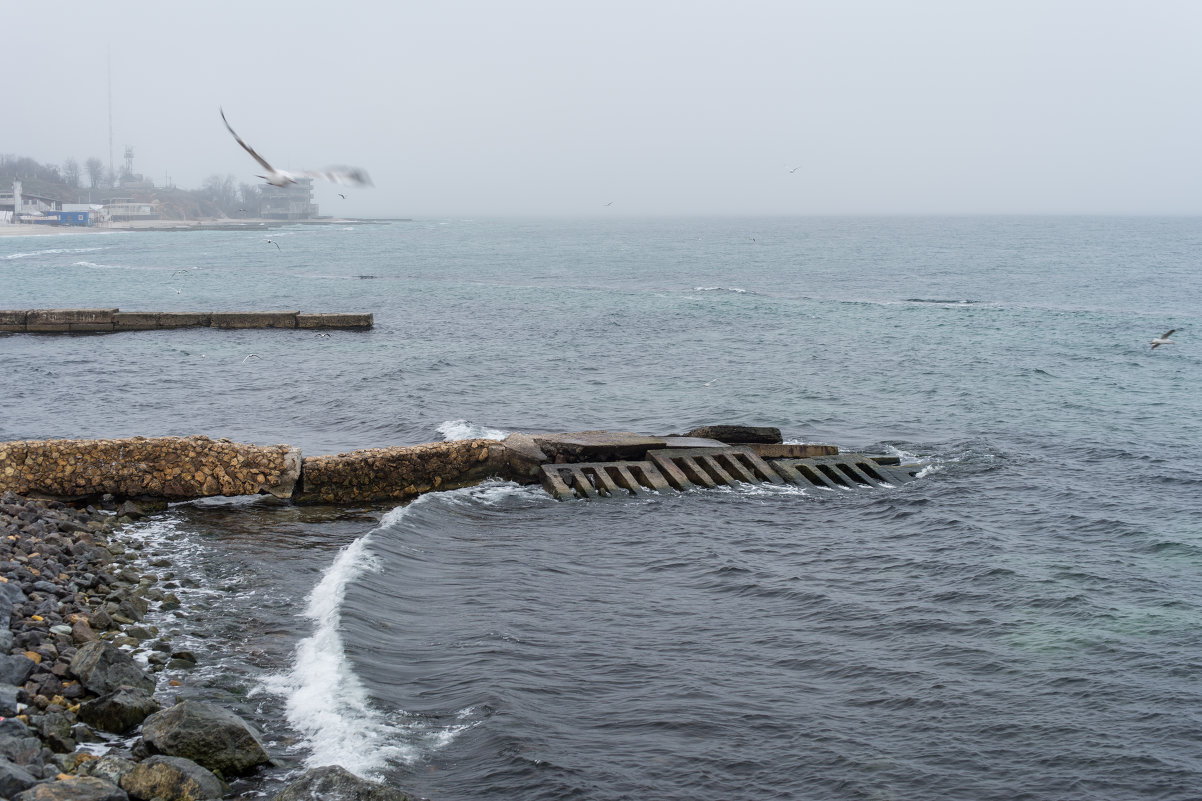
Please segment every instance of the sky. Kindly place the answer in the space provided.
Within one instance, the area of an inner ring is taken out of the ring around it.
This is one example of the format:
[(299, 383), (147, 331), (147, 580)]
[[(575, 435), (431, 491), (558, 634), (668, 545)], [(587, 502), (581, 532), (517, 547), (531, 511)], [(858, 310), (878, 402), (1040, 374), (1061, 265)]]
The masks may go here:
[(323, 214), (413, 217), (487, 215), (1202, 214), (1202, 4), (1192, 0), (496, 0), (277, 2), (273, 0), (147, 2), (126, 0), (58, 5), (0, 0), (6, 82), (0, 96), (0, 153), (60, 164), (68, 158), (109, 160), (109, 69), (114, 163), (132, 146), (135, 170), (154, 181), (195, 189), (214, 174), (253, 184), (258, 167), (224, 130), (219, 107), (242, 137), (277, 168), (313, 169), (342, 164), (364, 168), (374, 180), (371, 188), (318, 187)]

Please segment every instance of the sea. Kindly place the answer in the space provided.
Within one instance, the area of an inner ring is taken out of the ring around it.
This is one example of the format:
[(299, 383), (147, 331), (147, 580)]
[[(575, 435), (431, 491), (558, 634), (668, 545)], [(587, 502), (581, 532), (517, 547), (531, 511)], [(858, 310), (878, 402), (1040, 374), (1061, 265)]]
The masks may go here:
[[(128, 544), (184, 603), (147, 621), (199, 659), (195, 670), (162, 673), (165, 697), (211, 699), (258, 726), (277, 765), (233, 783), (233, 798), (269, 798), (308, 767), (333, 764), (433, 801), (597, 799), (1200, 799), (1202, 786), (1202, 218), (1190, 217), (439, 218), (217, 230), (0, 237), (0, 308), (116, 307), (128, 311), (286, 310), (373, 313), (371, 331), (185, 330), (88, 335), (0, 335), (0, 440), (188, 435), (297, 446), (307, 455), (526, 432), (623, 431), (666, 436), (713, 423), (779, 427), (785, 440), (901, 457), (921, 472), (911, 484), (854, 491), (751, 485), (596, 500), (556, 501), (539, 488), (496, 480), (399, 504), (298, 507), (263, 496), (178, 503), (124, 531)], [(1174, 345), (1149, 345), (1172, 328)]]

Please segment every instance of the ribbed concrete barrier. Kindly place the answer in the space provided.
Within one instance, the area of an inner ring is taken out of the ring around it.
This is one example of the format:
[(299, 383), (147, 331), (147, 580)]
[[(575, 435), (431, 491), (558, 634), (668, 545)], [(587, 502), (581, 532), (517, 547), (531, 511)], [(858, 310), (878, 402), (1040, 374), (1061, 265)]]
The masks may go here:
[(123, 312), (116, 308), (62, 309), (0, 310), (0, 332), (25, 333), (87, 333), (155, 330), (194, 327), (210, 327), (226, 329), (247, 329), (260, 328), (365, 330), (373, 327), (374, 319), (371, 313), (304, 313), (295, 310), (279, 311), (213, 312)]
[(193, 436), (86, 440), (65, 439), (0, 442), (0, 492), (11, 490), (22, 495), (36, 494), (64, 499), (88, 497), (107, 493), (124, 497), (149, 497), (176, 500), (222, 495), (229, 496), (267, 493), (289, 499), (300, 474), (300, 450), (287, 445), (260, 446)]

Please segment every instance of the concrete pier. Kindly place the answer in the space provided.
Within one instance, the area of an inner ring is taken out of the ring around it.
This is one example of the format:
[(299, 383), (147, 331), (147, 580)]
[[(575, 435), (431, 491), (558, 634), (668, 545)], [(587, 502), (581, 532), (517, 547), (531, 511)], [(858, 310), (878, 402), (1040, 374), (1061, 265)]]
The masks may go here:
[(278, 328), (314, 330), (319, 329), (366, 330), (373, 327), (374, 319), (371, 313), (303, 313), (297, 310), (279, 311), (212, 312), (123, 312), (116, 308), (0, 310), (0, 332), (21, 333), (103, 333), (199, 327), (230, 329)]

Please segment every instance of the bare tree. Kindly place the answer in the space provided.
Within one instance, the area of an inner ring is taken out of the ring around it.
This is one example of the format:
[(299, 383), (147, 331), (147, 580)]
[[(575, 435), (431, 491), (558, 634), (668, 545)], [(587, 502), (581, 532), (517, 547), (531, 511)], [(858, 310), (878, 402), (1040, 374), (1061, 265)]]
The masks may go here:
[(85, 167), (90, 183), (90, 187), (94, 189), (100, 187), (103, 181), (105, 172), (103, 164), (99, 158), (91, 157), (85, 162)]
[(77, 161), (73, 158), (69, 158), (63, 163), (62, 172), (63, 181), (71, 188), (78, 188), (80, 179), (80, 167)]

